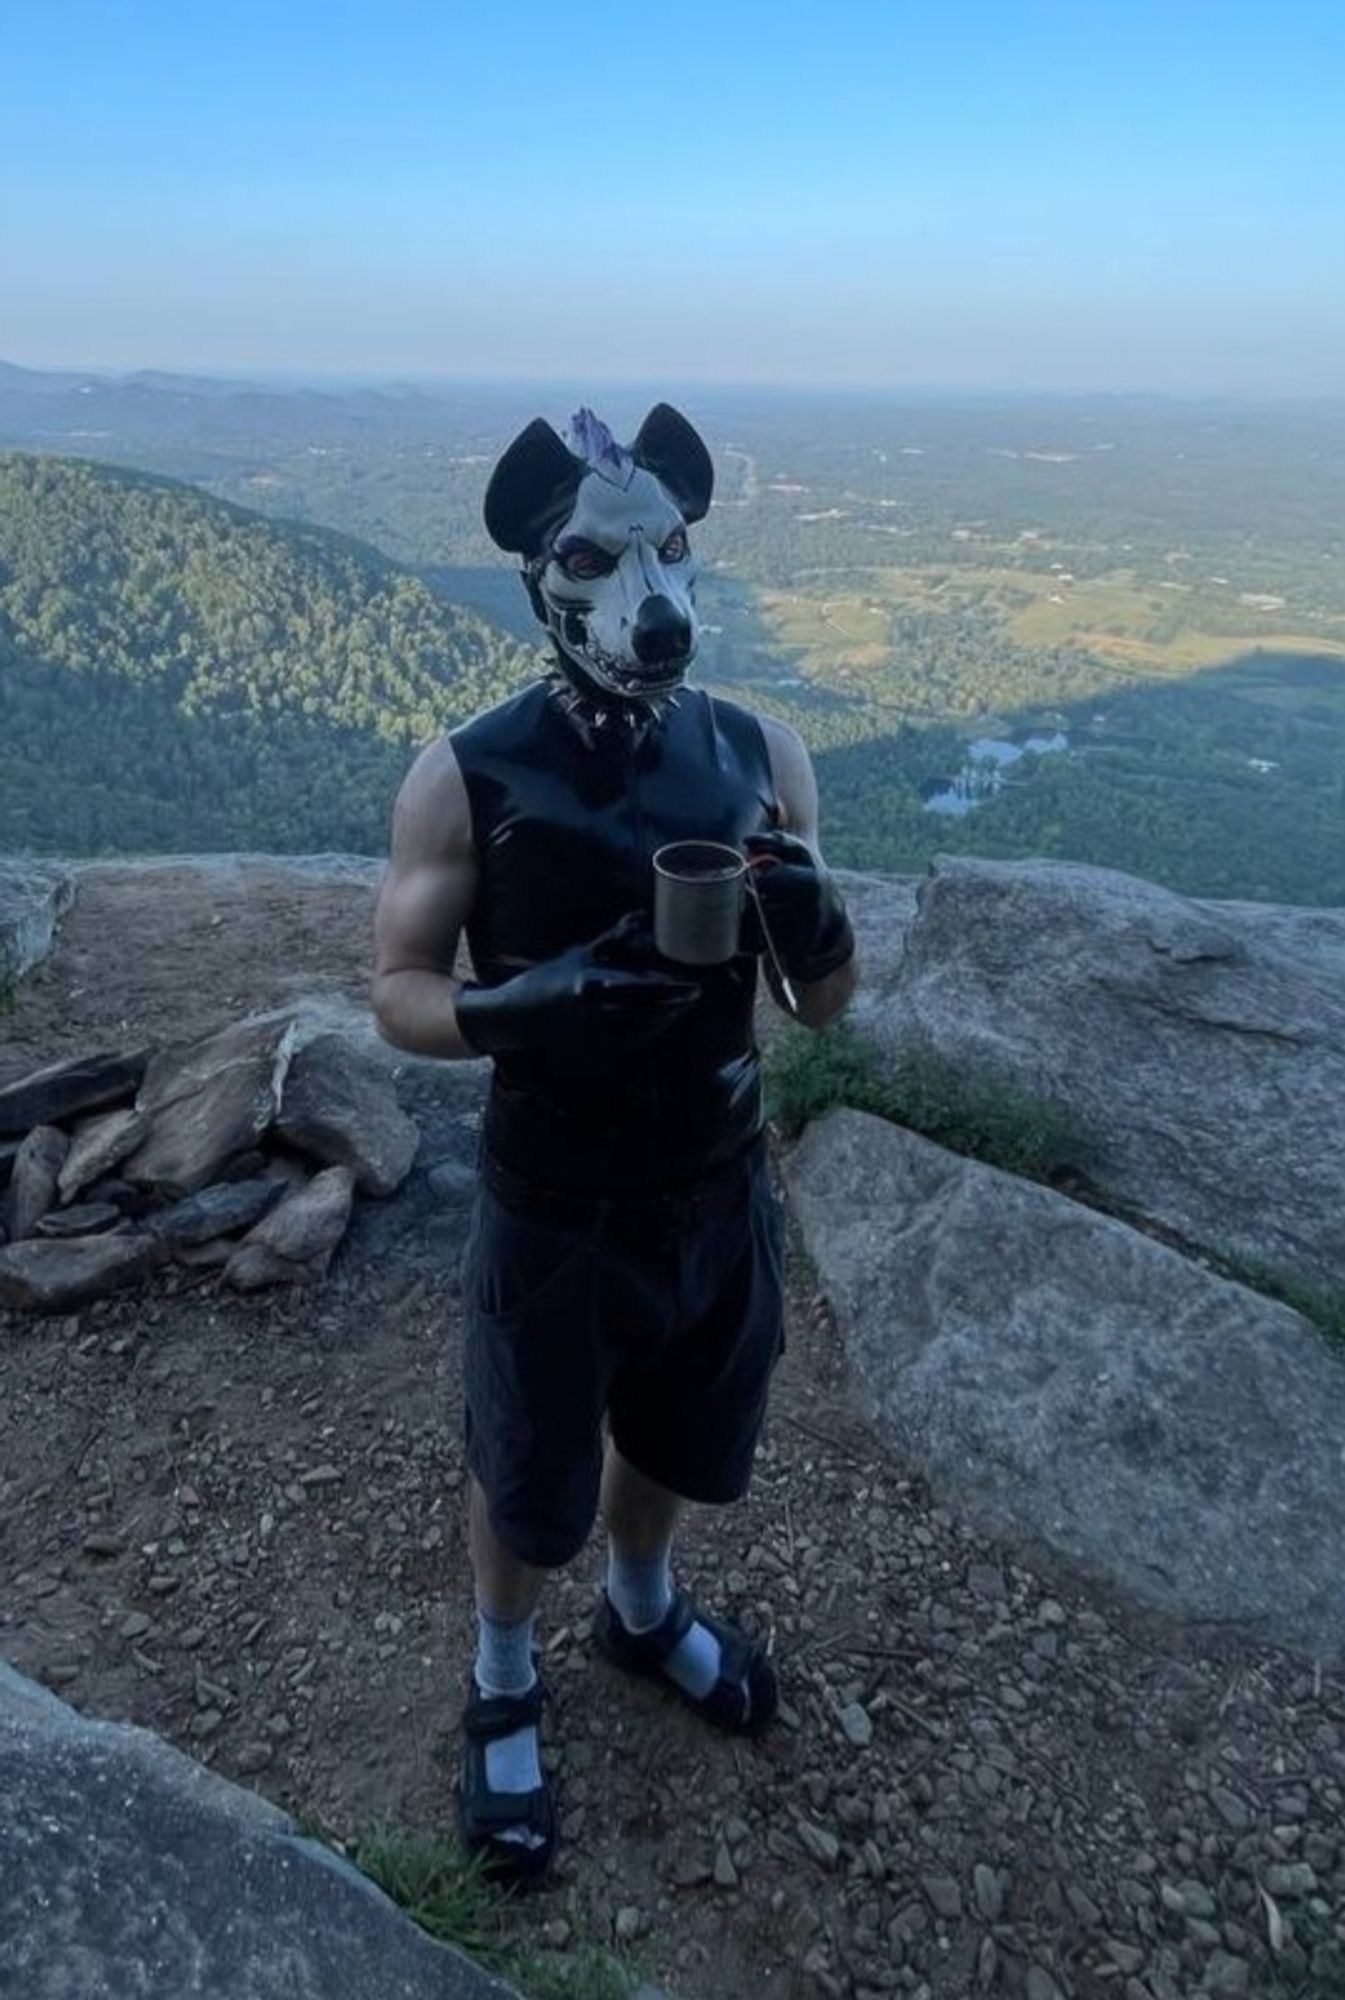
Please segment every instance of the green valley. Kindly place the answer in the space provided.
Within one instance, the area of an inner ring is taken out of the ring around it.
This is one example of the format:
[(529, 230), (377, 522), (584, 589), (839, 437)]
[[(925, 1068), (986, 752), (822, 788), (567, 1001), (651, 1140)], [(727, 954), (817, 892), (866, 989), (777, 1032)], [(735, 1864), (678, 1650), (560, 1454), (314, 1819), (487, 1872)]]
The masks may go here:
[[(919, 398), (701, 390), (680, 399), (711, 443), (719, 476), (714, 508), (695, 538), (702, 565), (700, 681), (796, 723), (817, 758), (829, 852), (839, 863), (907, 872), (940, 850), (1075, 858), (1127, 868), (1196, 894), (1345, 902), (1345, 406), (1124, 398)], [(387, 802), (412, 742), (501, 694), (535, 668), (535, 630), (516, 573), (484, 537), (480, 500), (494, 455), (540, 406), (559, 424), (571, 405), (528, 386), (303, 391), (172, 378), (42, 377), (0, 367), (0, 436), (31, 455), (0, 460), (1, 845), (78, 848), (383, 845)], [(652, 395), (628, 386), (598, 400), (620, 433), (633, 430)]]
[(511, 689), (535, 671), (533, 659), (512, 639), (477, 615), (442, 603), (419, 578), (368, 548), (322, 529), (275, 524), (181, 484), (82, 462), (0, 454), (0, 848), (66, 853), (209, 847), (379, 848), (385, 840), (388, 808), (413, 746)]

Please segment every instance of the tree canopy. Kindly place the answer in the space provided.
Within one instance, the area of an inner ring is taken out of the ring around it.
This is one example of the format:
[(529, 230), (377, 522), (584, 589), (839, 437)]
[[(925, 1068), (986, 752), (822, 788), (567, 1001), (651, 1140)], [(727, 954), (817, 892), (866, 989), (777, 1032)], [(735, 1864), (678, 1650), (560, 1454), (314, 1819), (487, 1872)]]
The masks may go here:
[(536, 671), (535, 656), (479, 615), (441, 602), (420, 579), (368, 547), (326, 530), (278, 524), (175, 482), (80, 461), (0, 453), (0, 845), (55, 853), (165, 846), (380, 847), (390, 796), (412, 748), (511, 690)]

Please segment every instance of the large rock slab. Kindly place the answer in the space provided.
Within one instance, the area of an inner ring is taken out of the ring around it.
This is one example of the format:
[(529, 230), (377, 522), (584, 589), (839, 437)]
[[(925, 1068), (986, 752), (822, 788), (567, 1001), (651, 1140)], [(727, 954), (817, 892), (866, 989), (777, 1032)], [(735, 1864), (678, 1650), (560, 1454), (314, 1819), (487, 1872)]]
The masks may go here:
[(1133, 1229), (1046, 1189), (960, 1157), (867, 1114), (841, 1110), (811, 1128), (786, 1161), (787, 1180), (809, 1249), (880, 1428), (937, 1489), (998, 1531), (1022, 1530), (1150, 1603), (1205, 1619), (1242, 1621), (1277, 1640), (1332, 1654), (1345, 1649), (1345, 1475), (1345, 1358), (1295, 1312), (1221, 1278)]
[(302, 1835), (278, 1808), (210, 1773), (146, 1730), (87, 1720), (0, 1662), (0, 1991), (27, 2000), (355, 2000), (517, 2000), (514, 1990), (420, 1932), (348, 1862)]
[(336, 1165), (317, 1174), (307, 1186), (289, 1195), (251, 1230), (225, 1266), (226, 1279), (239, 1289), (248, 1291), (279, 1283), (312, 1283), (324, 1276), (349, 1221), (354, 1189), (354, 1174), (350, 1168)]
[(855, 1024), (887, 1058), (933, 1053), (963, 1072), (986, 1071), (1064, 1108), (1090, 1140), (1087, 1173), (1106, 1204), (1221, 1258), (1335, 1286), (1345, 1280), (1345, 912), (1195, 902), (1116, 872), (1069, 864), (939, 860), (924, 883), (899, 959), (855, 1007)]
[(0, 861), (0, 995), (5, 993), (49, 953), (60, 917), (74, 896), (73, 878), (62, 868), (32, 862)]
[(835, 876), (846, 901), (855, 936), (857, 957), (863, 981), (853, 1006), (863, 1008), (869, 997), (886, 995), (899, 972), (909, 933), (916, 916), (920, 884), (919, 878), (878, 876), (851, 870), (835, 870)]
[(357, 1187), (365, 1194), (388, 1197), (402, 1184), (411, 1168), (421, 1139), (417, 1124), (402, 1111), (384, 1070), (336, 1032), (316, 1036), (297, 1050), (286, 1076), (275, 1129), (292, 1147), (324, 1165), (348, 1165), (354, 1172)]
[(0, 1307), (35, 1313), (61, 1312), (140, 1283), (165, 1254), (156, 1241), (143, 1235), (91, 1235), (66, 1240), (37, 1238), (0, 1247)]
[(12, 1167), (10, 1183), (0, 1208), (0, 1217), (9, 1240), (17, 1241), (30, 1236), (41, 1219), (56, 1202), (59, 1174), (67, 1154), (69, 1142), (60, 1130), (51, 1126), (41, 1125), (33, 1128), (18, 1148)]
[(149, 1051), (105, 1052), (52, 1064), (19, 1079), (0, 1090), (0, 1135), (21, 1135), (39, 1123), (58, 1124), (80, 1114), (120, 1103), (134, 1095), (145, 1073)]
[(149, 1136), (121, 1167), (124, 1179), (177, 1198), (191, 1194), (215, 1180), (227, 1160), (254, 1147), (274, 1120), (294, 1044), (293, 1019), (274, 1015), (244, 1020), (190, 1045), (165, 1050), (151, 1059), (135, 1104), (149, 1121)]

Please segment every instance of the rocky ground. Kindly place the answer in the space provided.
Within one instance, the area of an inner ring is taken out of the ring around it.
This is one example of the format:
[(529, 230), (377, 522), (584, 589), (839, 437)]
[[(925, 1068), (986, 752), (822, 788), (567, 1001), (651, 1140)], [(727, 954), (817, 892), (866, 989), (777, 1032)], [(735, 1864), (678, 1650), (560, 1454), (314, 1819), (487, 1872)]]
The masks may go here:
[[(714, 1608), (772, 1634), (786, 1701), (780, 1727), (758, 1746), (706, 1738), (677, 1705), (593, 1659), (585, 1635), (598, 1573), (597, 1545), (551, 1592), (542, 1633), (566, 1849), (554, 1886), (532, 1900), (526, 1919), (557, 1953), (594, 1934), (632, 1944), (643, 1968), (680, 2000), (999, 1993), (1095, 2000), (1345, 1995), (1345, 1673), (1244, 1645), (1229, 1631), (1142, 1618), (1025, 1551), (987, 1543), (934, 1504), (859, 1419), (830, 1318), (796, 1256), (789, 1343), (751, 1500), (688, 1528), (680, 1570)], [(0, 1318), (0, 1653), (86, 1711), (149, 1724), (224, 1772), (349, 1834), (380, 1818), (423, 1829), (448, 1825), (454, 1715), (470, 1661), (453, 1258), (462, 1192), (451, 1188), (433, 1226), (396, 1240), (376, 1220), (358, 1225), (318, 1290), (239, 1300), (208, 1275), (48, 1322)], [(87, 877), (55, 957), (30, 978), (0, 1030), (0, 1079), (100, 1043), (192, 1034), (303, 992), (361, 993), (368, 934), (369, 887), (273, 872), (180, 870)]]

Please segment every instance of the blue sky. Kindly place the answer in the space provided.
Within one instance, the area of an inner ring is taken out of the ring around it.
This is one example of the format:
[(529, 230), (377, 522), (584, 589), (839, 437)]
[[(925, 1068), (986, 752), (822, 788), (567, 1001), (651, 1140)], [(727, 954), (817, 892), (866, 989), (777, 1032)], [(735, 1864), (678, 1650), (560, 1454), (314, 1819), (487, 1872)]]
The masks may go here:
[(1021, 4), (903, 5), (897, 0), (662, 5), (418, 4), (74, 4), (74, 0), (11, 0), (2, 42), (8, 86), (0, 136), (0, 357), (35, 365), (157, 366), (341, 374), (877, 384), (915, 387), (1345, 394), (1345, 9), (1331, 4)]

